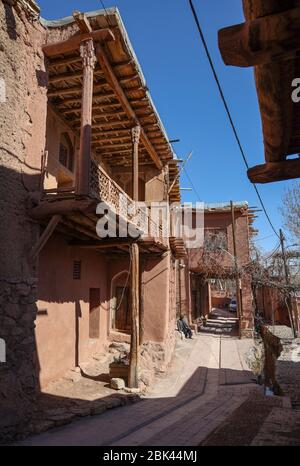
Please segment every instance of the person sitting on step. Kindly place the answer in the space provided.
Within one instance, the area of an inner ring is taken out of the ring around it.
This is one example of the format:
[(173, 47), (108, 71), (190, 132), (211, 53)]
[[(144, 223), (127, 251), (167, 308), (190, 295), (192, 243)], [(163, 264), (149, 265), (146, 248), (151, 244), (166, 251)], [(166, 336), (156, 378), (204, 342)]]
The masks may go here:
[(183, 333), (185, 336), (185, 338), (189, 338), (192, 339), (192, 331), (188, 324), (186, 316), (182, 315), (181, 315), (177, 322), (177, 327), (179, 332)]

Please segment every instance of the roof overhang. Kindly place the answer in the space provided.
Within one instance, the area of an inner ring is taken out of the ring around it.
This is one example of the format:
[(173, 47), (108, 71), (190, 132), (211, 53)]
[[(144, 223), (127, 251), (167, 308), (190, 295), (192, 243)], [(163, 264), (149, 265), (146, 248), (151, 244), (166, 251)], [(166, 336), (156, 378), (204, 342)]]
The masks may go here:
[[(89, 37), (94, 39), (97, 62), (94, 72), (92, 131), (92, 147), (94, 156), (114, 168), (130, 168), (132, 163), (132, 140), (131, 131), (134, 126), (140, 125), (142, 130), (139, 154), (139, 166), (153, 165), (159, 169), (176, 159), (173, 149), (152, 99), (140, 66), (131, 44), (117, 8), (110, 8), (105, 11), (99, 10), (87, 13), (80, 18), (76, 15), (55, 21), (40, 20), (48, 32), (44, 52), (47, 58), (47, 67), (49, 74), (49, 84), (48, 93), (49, 101), (72, 130), (79, 133), (81, 120), (82, 66), (79, 50), (79, 44), (82, 39)], [(180, 201), (179, 182), (176, 182), (170, 194), (170, 202)], [(178, 174), (178, 165), (170, 163), (170, 180), (175, 179)]]

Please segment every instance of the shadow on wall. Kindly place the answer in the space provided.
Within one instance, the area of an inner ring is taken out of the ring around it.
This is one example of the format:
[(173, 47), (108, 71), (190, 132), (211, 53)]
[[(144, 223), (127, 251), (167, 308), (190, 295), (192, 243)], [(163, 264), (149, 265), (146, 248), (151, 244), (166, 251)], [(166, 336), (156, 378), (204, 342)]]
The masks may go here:
[(11, 40), (16, 40), (17, 38), (16, 26), (16, 22), (12, 6), (15, 2), (11, 0), (5, 0), (3, 1), (4, 5), (6, 22), (7, 28), (7, 32)]
[[(30, 252), (39, 237), (40, 227), (36, 222), (32, 222), (26, 213), (29, 206), (29, 187), (38, 188), (40, 178), (38, 174), (28, 175), (1, 167), (0, 172), (0, 192), (3, 205), (2, 211), (4, 228), (0, 230), (0, 264), (1, 268), (0, 281), (0, 296), (1, 300), (0, 319), (0, 337), (6, 342), (7, 354), (7, 361), (0, 365), (0, 438), (3, 443), (18, 434), (35, 431), (31, 424), (33, 417), (38, 417), (40, 429), (42, 420), (45, 426), (57, 425), (58, 419), (49, 420), (43, 413), (44, 407), (49, 406), (59, 408), (65, 406), (67, 410), (75, 405), (85, 406), (88, 412), (95, 412), (95, 402), (47, 395), (42, 393), (39, 379), (41, 370), (35, 331), (36, 318), (45, 319), (45, 329), (49, 336), (49, 314), (47, 304), (69, 304), (73, 318), (71, 331), (75, 337), (75, 366), (79, 361), (79, 323), (84, 310), (83, 306), (89, 303), (89, 288), (99, 286), (99, 276), (103, 281), (103, 296), (105, 300), (108, 296), (107, 268), (102, 264), (102, 270), (99, 269), (99, 255), (92, 251), (83, 251), (69, 245), (61, 235), (54, 235), (40, 255), (38, 271), (39, 282), (36, 277), (36, 272), (30, 263)], [(82, 261), (84, 280), (73, 281), (72, 265), (79, 255), (93, 261), (90, 277), (86, 272), (85, 266), (86, 260)], [(54, 332), (49, 340), (56, 352), (54, 357), (59, 356), (61, 352), (59, 344), (65, 344), (65, 339)], [(147, 266), (148, 271), (157, 265), (157, 260)], [(67, 277), (65, 267), (66, 261), (71, 266)], [(43, 308), (37, 309), (37, 299), (43, 302)], [(59, 308), (59, 313), (65, 314), (65, 307)], [(68, 416), (70, 420), (74, 418), (75, 414)], [(61, 325), (57, 319), (57, 329)]]
[[(29, 254), (32, 246), (38, 237), (39, 229), (37, 225), (31, 222), (27, 215), (26, 211), (28, 204), (28, 184), (38, 186), (39, 178), (37, 174), (29, 175), (2, 166), (0, 168), (0, 188), (1, 210), (0, 217), (1, 223), (0, 238), (0, 337), (5, 341), (6, 353), (6, 361), (0, 364), (0, 431), (4, 438), (14, 431), (26, 427), (31, 417), (36, 397), (40, 390), (39, 379), (40, 368), (37, 353), (34, 329), (37, 312), (36, 300), (37, 292), (37, 281), (34, 268), (30, 263)], [(8, 160), (13, 166), (20, 167), (22, 162), (17, 155), (1, 148), (1, 163), (4, 164)]]

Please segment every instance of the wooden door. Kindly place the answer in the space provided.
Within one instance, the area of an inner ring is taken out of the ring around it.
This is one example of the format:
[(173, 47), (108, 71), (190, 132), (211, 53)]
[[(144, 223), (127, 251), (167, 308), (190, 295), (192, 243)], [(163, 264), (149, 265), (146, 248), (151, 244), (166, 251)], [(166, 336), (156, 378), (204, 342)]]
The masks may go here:
[(121, 286), (116, 286), (116, 301), (115, 324), (115, 328), (116, 330), (129, 332), (131, 328), (130, 315), (130, 297), (129, 288)]
[(89, 292), (89, 338), (94, 339), (95, 339), (99, 338), (100, 334), (100, 307), (101, 303), (100, 298), (100, 289), (98, 288), (91, 288)]

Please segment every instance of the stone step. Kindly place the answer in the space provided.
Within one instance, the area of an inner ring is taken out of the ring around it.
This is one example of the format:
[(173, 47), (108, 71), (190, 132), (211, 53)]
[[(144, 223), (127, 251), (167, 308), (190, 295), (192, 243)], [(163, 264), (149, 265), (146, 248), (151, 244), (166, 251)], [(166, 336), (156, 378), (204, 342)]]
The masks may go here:
[(205, 326), (209, 327), (213, 326), (214, 327), (233, 327), (237, 324), (233, 323), (223, 323), (212, 321), (207, 321), (205, 325)]

